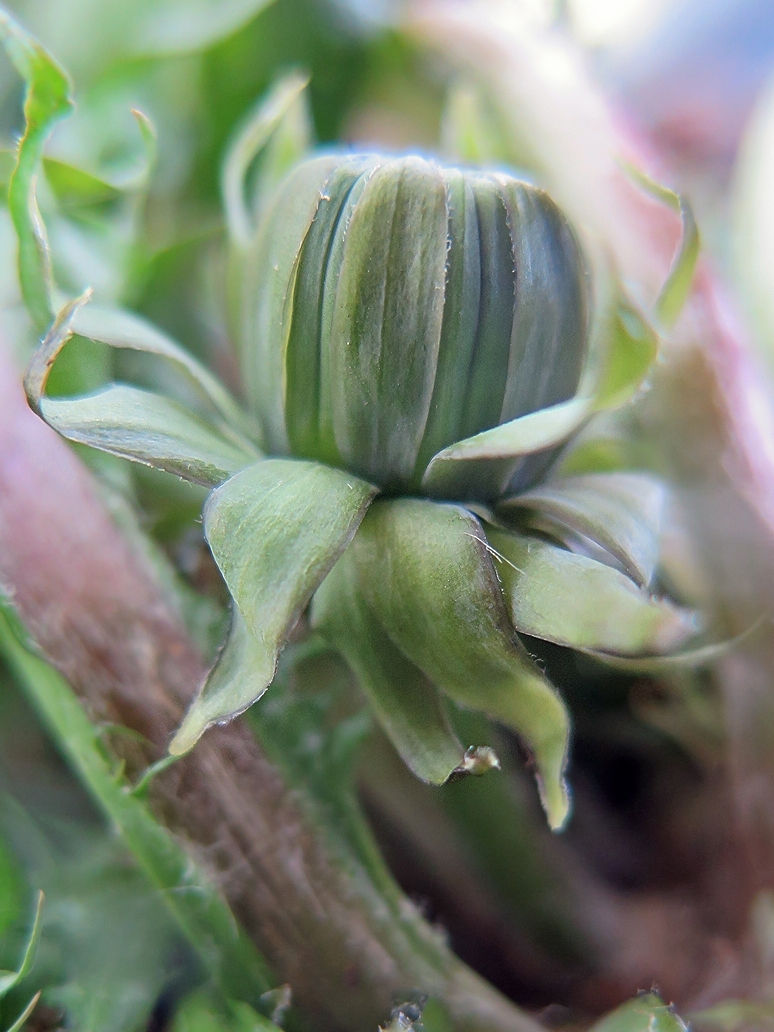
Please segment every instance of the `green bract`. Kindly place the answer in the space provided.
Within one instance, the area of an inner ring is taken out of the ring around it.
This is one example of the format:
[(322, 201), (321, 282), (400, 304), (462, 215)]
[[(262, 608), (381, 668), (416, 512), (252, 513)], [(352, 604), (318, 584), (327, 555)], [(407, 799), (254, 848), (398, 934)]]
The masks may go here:
[[(229, 638), (170, 746), (175, 755), (190, 749), (208, 726), (231, 718), (259, 699), (274, 677), (280, 650), (309, 604), (312, 624), (348, 661), (382, 726), (407, 764), (422, 779), (438, 785), (455, 773), (487, 771), (498, 761), (487, 745), (459, 741), (446, 710), (448, 702), (482, 711), (517, 732), (534, 758), (539, 788), (551, 827), (561, 827), (570, 807), (564, 780), (570, 725), (565, 705), (520, 638), (520, 632), (615, 662), (701, 654), (679, 649), (698, 631), (696, 617), (655, 594), (664, 488), (643, 473), (588, 473), (565, 478), (548, 475), (558, 450), (599, 410), (624, 404), (638, 391), (655, 354), (657, 335), (617, 285), (592, 286), (578, 238), (546, 193), (507, 174), (443, 168), (419, 157), (325, 155), (305, 160), (303, 82), (292, 78), (279, 85), (237, 138), (224, 167), (224, 193), (232, 246), (231, 281), (247, 411), (187, 352), (139, 317), (77, 300), (59, 306), (52, 299), (48, 260), (31, 264), (24, 256), (47, 245), (30, 196), (18, 207), (27, 288), (36, 312), (60, 309), (25, 377), (30, 405), (64, 436), (214, 488), (204, 508), (204, 533), (234, 601)], [(86, 398), (50, 399), (44, 394), (51, 365), (72, 333), (164, 357), (193, 385), (200, 402), (195, 410), (153, 392), (115, 383)], [(247, 191), (248, 172), (258, 151), (263, 159), (257, 189)], [(687, 274), (679, 259), (674, 272), (684, 293)], [(49, 125), (58, 107), (37, 116)]]

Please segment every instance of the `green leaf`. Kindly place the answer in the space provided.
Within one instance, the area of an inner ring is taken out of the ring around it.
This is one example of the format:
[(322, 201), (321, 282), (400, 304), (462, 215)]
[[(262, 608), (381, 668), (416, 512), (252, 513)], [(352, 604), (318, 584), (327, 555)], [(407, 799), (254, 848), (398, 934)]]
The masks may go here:
[(48, 424), (68, 439), (176, 474), (195, 483), (214, 485), (222, 482), (234, 473), (255, 461), (257, 451), (247, 442), (225, 433), (173, 400), (150, 392), (123, 385), (112, 385), (92, 395), (65, 399), (43, 397), (50, 371), (61, 349), (73, 333), (73, 318), (82, 299), (65, 306), (41, 346), (33, 357), (25, 377), (25, 387), (30, 404)]
[(558, 479), (503, 501), (496, 510), (503, 518), (523, 516), (529, 525), (557, 537), (569, 547), (594, 545), (610, 555), (638, 585), (647, 586), (651, 583), (659, 557), (659, 538), (665, 498), (664, 484), (646, 473), (615, 473), (596, 473)]
[(174, 756), (188, 751), (206, 729), (223, 718), (224, 713), (230, 718), (262, 697), (269, 684), (261, 674), (266, 666), (265, 647), (247, 627), (237, 607), (233, 606), (228, 634), (214, 665), (197, 697), (170, 745), (170, 754)]
[(42, 992), (38, 991), (29, 1002), (22, 1012), (8, 1029), (7, 1032), (20, 1032), (33, 1012), (41, 996)]
[(370, 509), (352, 546), (358, 565), (360, 589), (395, 644), (437, 686), (459, 704), (482, 711), (514, 728), (534, 755), (541, 797), (551, 828), (560, 829), (569, 814), (569, 802), (564, 777), (570, 722), (562, 701), (519, 642), (509, 619), (487, 540), (477, 519), (462, 507), (409, 498), (376, 502)]
[(236, 922), (223, 897), (175, 839), (155, 820), (144, 803), (133, 796), (106, 758), (99, 731), (90, 722), (78, 700), (61, 676), (31, 651), (16, 616), (8, 604), (0, 599), (0, 648), (24, 690), (51, 731), (60, 749), (134, 856), (138, 864), (158, 891), (158, 900), (165, 905), (221, 991), (232, 998), (259, 1005), (260, 994), (271, 988), (271, 979), (266, 966)]
[(36, 180), (46, 142), (55, 124), (70, 113), (72, 106), (70, 81), (66, 74), (41, 44), (4, 11), (0, 9), (0, 38), (11, 61), (27, 85), (24, 104), (25, 130), (18, 148), (16, 164), (8, 186), (8, 205), (19, 242), (18, 267), (23, 298), (35, 326), (43, 331), (53, 318), (51, 257), (35, 194)]
[(688, 1032), (688, 1028), (679, 1017), (671, 1006), (665, 1005), (659, 997), (653, 993), (644, 993), (624, 1004), (595, 1024), (589, 1032)]
[(0, 999), (6, 995), (30, 972), (33, 966), (42, 928), (41, 921), (41, 916), (44, 899), (44, 894), (40, 891), (37, 898), (31, 931), (18, 968), (16, 972), (0, 971)]
[[(208, 543), (245, 624), (232, 624), (232, 636), (210, 681), (194, 701), (169, 748), (177, 755), (190, 749), (209, 725), (238, 715), (261, 696), (274, 677), (279, 651), (312, 595), (352, 539), (376, 491), (372, 486), (343, 472), (316, 463), (269, 458), (242, 471), (211, 493), (204, 511), (204, 528)], [(242, 668), (249, 658), (250, 670)]]
[(239, 448), (214, 427), (175, 401), (154, 393), (123, 385), (113, 385), (88, 396), (70, 399), (42, 399), (38, 405), (38, 412), (48, 424), (67, 439), (174, 474), (190, 482), (215, 487), (256, 460), (256, 452), (247, 446)]
[(518, 631), (579, 650), (592, 649), (626, 655), (655, 654), (673, 651), (698, 631), (695, 615), (641, 592), (625, 574), (585, 556), (576, 554), (542, 540), (487, 528), (487, 539), (502, 559), (497, 566), (511, 619)]
[(172, 1032), (279, 1032), (277, 1025), (245, 1004), (226, 1003), (212, 999), (210, 993), (200, 990), (187, 996), (177, 1010), (170, 1028)]
[(448, 210), (445, 185), (441, 172), (416, 159), (405, 158), (397, 168), (395, 162), (376, 169), (368, 179), (346, 231), (342, 263), (338, 275), (330, 340), (348, 344), (330, 349), (330, 384), (336, 445), (346, 464), (360, 475), (387, 485), (411, 480), (431, 403), (439, 349), (443, 313)]
[(265, 195), (303, 155), (309, 147), (309, 129), (304, 94), (308, 79), (295, 73), (282, 78), (250, 113), (229, 148), (224, 162), (222, 176), (222, 194), (229, 232), (234, 242), (241, 247), (247, 247), (255, 235), (255, 205), (247, 202), (247, 181), (250, 168), (270, 144), (275, 135), (282, 134), (284, 146), (275, 154), (268, 179), (263, 169), (258, 194)]
[[(447, 495), (460, 471), (458, 465), (474, 461), (508, 459), (544, 451), (560, 444), (581, 427), (592, 412), (593, 404), (589, 399), (578, 397), (522, 416), (447, 447), (434, 456), (423, 476), (422, 488), (434, 495)], [(502, 487), (506, 486), (512, 472), (510, 465), (504, 475)]]
[(620, 407), (632, 398), (641, 387), (652, 366), (658, 352), (658, 335), (642, 314), (618, 287), (605, 332), (604, 352), (601, 374), (595, 393), (594, 408), (600, 410)]
[(628, 164), (624, 167), (631, 178), (646, 192), (679, 213), (681, 221), (681, 238), (667, 278), (656, 301), (655, 310), (662, 324), (667, 327), (671, 326), (679, 315), (690, 292), (700, 248), (700, 236), (693, 212), (685, 198), (668, 188), (656, 182), (635, 166)]
[(349, 549), (339, 560), (316, 594), (312, 611), (313, 624), (345, 658), (367, 696), (380, 723), (405, 763), (418, 778), (431, 784), (443, 784), (453, 773), (475, 768), (476, 750), (465, 750), (452, 730), (437, 690), (419, 669), (397, 649), (364, 599), (358, 586), (357, 569), (353, 555)]

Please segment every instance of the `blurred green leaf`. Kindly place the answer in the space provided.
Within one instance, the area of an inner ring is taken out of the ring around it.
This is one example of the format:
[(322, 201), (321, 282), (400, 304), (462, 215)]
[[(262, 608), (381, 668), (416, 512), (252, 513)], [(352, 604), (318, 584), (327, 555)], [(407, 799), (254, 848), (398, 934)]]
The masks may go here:
[(421, 671), (397, 649), (362, 596), (357, 583), (357, 566), (349, 549), (340, 559), (315, 596), (312, 613), (313, 624), (347, 660), (369, 700), (380, 723), (404, 761), (418, 778), (432, 784), (442, 784), (464, 764), (465, 751), (452, 729), (437, 690)]
[(774, 1028), (774, 1003), (739, 1000), (727, 1000), (702, 1010), (691, 1012), (689, 1016), (692, 1024), (703, 1032), (713, 1030), (720, 1032), (748, 1032), (751, 1028), (763, 1032), (772, 1032)]
[(6, 1032), (20, 1032), (33, 1012), (41, 996), (41, 991), (38, 991), (29, 1002), (17, 1019), (13, 1023)]
[(621, 566), (638, 585), (647, 587), (652, 581), (658, 561), (660, 532), (665, 499), (665, 487), (659, 480), (645, 473), (614, 472), (610, 473), (593, 473), (553, 480), (501, 502), (496, 511), (503, 517), (524, 517), (530, 526), (555, 536), (570, 548), (586, 543), (595, 545)]
[(665, 1005), (658, 996), (652, 993), (645, 993), (623, 1005), (594, 1025), (590, 1032), (688, 1032), (688, 1028), (682, 1021), (671, 1006)]
[(267, 97), (263, 97), (238, 132), (225, 157), (222, 174), (222, 193), (228, 228), (233, 241), (240, 247), (246, 248), (255, 236), (257, 204), (247, 202), (248, 174), (252, 165), (271, 144), (275, 137), (281, 137), (280, 146), (274, 148), (269, 156), (273, 158), (268, 168), (262, 168), (259, 182), (253, 191), (254, 196), (265, 199), (271, 189), (303, 155), (310, 145), (308, 119), (306, 112), (304, 91), (309, 80), (301, 75), (291, 75), (279, 80)]
[(452, 82), (444, 109), (441, 130), (441, 148), (447, 160), (470, 167), (490, 168), (510, 164), (506, 156), (512, 148), (495, 109), (477, 86), (470, 82)]
[(464, 508), (415, 499), (377, 500), (366, 516), (352, 546), (358, 565), (360, 589), (395, 644), (429, 679), (458, 704), (480, 710), (514, 729), (534, 755), (541, 798), (552, 829), (562, 827), (570, 809), (564, 777), (570, 720), (560, 698), (514, 636), (488, 545), (479, 521)]
[(11, 61), (26, 83), (26, 92), (24, 105), (25, 131), (18, 148), (16, 164), (8, 186), (8, 204), (19, 241), (18, 268), (23, 297), (35, 326), (42, 332), (53, 318), (51, 257), (35, 194), (35, 182), (46, 142), (55, 124), (70, 113), (72, 106), (69, 79), (64, 71), (38, 42), (4, 11), (0, 8), (0, 37)]
[(171, 1032), (279, 1032), (277, 1025), (245, 1004), (226, 1004), (215, 1002), (207, 992), (200, 990), (187, 996), (180, 1007), (176, 1011), (171, 1027)]
[(41, 914), (44, 901), (44, 894), (39, 891), (33, 917), (31, 931), (17, 970), (13, 971), (0, 971), (0, 998), (8, 994), (31, 970), (35, 960), (36, 951), (40, 938), (42, 928), (41, 919)]
[(576, 649), (632, 655), (672, 652), (698, 631), (696, 615), (676, 608), (667, 601), (652, 598), (638, 588), (625, 574), (585, 556), (576, 554), (537, 538), (503, 532), (487, 527), (487, 539), (502, 559), (497, 566), (511, 618), (518, 631)]
[(698, 228), (691, 207), (683, 196), (656, 182), (635, 166), (629, 164), (624, 167), (632, 179), (646, 192), (679, 214), (681, 222), (681, 238), (667, 278), (656, 302), (655, 310), (662, 324), (669, 328), (679, 316), (690, 292), (700, 248), (700, 238)]
[(658, 336), (644, 317), (619, 289), (604, 332), (604, 354), (602, 358), (602, 372), (595, 392), (594, 409), (599, 410), (620, 407), (632, 398), (641, 387), (652, 366), (658, 352)]
[(106, 758), (98, 731), (90, 722), (68, 684), (49, 666), (29, 650), (23, 630), (9, 604), (0, 599), (0, 648), (23, 688), (49, 728), (57, 744), (110, 821), (114, 824), (132, 854), (216, 984), (230, 998), (259, 1005), (260, 994), (271, 987), (271, 977), (262, 959), (236, 923), (223, 897), (176, 841), (153, 817), (145, 804), (131, 795)]
[[(312, 595), (351, 540), (376, 490), (370, 485), (346, 473), (314, 463), (269, 458), (237, 474), (210, 495), (203, 514), (206, 539), (244, 621), (231, 626), (233, 640), (224, 653), (224, 665), (216, 668), (215, 682), (207, 683), (192, 705), (170, 746), (171, 753), (182, 753), (191, 748), (210, 724), (238, 715), (260, 696), (274, 677), (279, 651)], [(239, 669), (242, 661), (250, 663), (250, 672)], [(229, 682), (222, 678), (227, 671), (234, 679)]]
[(23, 879), (14, 858), (2, 836), (0, 834), (0, 936), (16, 922), (22, 911), (27, 892)]

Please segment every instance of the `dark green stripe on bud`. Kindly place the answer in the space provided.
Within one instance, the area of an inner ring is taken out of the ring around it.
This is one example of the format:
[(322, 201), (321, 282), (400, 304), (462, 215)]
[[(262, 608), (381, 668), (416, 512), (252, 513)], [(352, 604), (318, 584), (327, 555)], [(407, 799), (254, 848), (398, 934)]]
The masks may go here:
[[(576, 237), (554, 202), (543, 192), (508, 175), (446, 169), (416, 157), (385, 159), (375, 156), (323, 157), (300, 166), (278, 191), (258, 233), (242, 299), (242, 351), (250, 399), (263, 420), (271, 450), (341, 466), (394, 493), (419, 490), (425, 470), (436, 453), (462, 439), (574, 396), (589, 346), (589, 288), (585, 264)], [(509, 458), (485, 470), (472, 464), (463, 484), (454, 484), (453, 496), (492, 501), (508, 486), (529, 484), (545, 463), (545, 455)]]

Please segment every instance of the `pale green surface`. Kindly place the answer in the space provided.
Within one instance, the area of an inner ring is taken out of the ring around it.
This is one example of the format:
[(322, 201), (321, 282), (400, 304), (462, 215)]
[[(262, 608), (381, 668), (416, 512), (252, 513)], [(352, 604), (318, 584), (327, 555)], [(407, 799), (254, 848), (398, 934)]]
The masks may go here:
[(273, 679), (280, 649), (313, 594), (351, 540), (375, 492), (369, 484), (339, 470), (300, 460), (266, 459), (242, 471), (213, 492), (204, 507), (204, 529), (210, 548), (245, 623), (234, 625), (235, 636), (213, 676), (192, 705), (170, 747), (173, 753), (186, 752), (210, 724), (236, 716), (260, 696)]
[(256, 460), (256, 454), (247, 448), (241, 449), (212, 426), (177, 402), (158, 394), (123, 385), (113, 385), (86, 397), (65, 399), (44, 398), (39, 405), (39, 412), (49, 425), (70, 440), (174, 474), (194, 483), (215, 487)]
[(360, 588), (395, 644), (443, 691), (461, 705), (482, 711), (516, 729), (534, 755), (541, 797), (552, 829), (562, 827), (570, 808), (564, 777), (570, 721), (563, 702), (518, 641), (509, 620), (484, 533), (477, 519), (462, 507), (412, 499), (376, 502), (368, 513), (352, 546), (358, 565)]
[(687, 1032), (687, 1027), (675, 1012), (661, 1001), (655, 994), (646, 993), (624, 1004), (593, 1026), (590, 1032)]
[(605, 551), (641, 586), (648, 586), (654, 577), (659, 555), (659, 541), (665, 498), (665, 486), (658, 480), (646, 473), (613, 472), (609, 473), (593, 473), (556, 479), (501, 502), (497, 511), (504, 518), (527, 518), (530, 524), (572, 544), (577, 540), (587, 539)]
[(465, 750), (452, 730), (437, 690), (422, 672), (402, 654), (392, 642), (363, 597), (358, 585), (356, 563), (351, 549), (338, 562), (315, 596), (312, 613), (313, 624), (346, 659), (367, 696), (382, 726), (405, 763), (421, 781), (441, 785), (464, 762)]
[(502, 557), (497, 566), (510, 616), (518, 631), (581, 650), (591, 649), (627, 655), (635, 655), (670, 652), (682, 645), (696, 630), (693, 614), (679, 609), (640, 590), (629, 577), (615, 569), (536, 538), (487, 529), (487, 538), (492, 546)]

